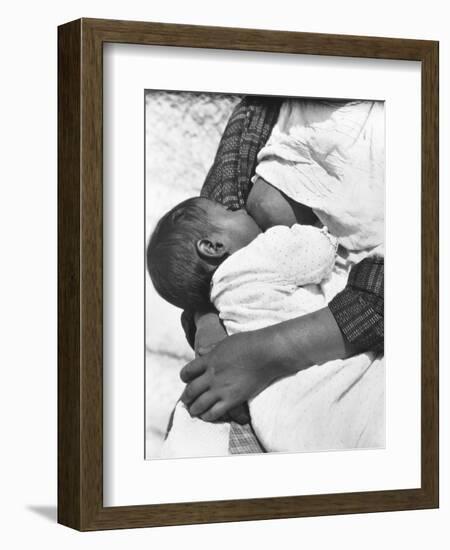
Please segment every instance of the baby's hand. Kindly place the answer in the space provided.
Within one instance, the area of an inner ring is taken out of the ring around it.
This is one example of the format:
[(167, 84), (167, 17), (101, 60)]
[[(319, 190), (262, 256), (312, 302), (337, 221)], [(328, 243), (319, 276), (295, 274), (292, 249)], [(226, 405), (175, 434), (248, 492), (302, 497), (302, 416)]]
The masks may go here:
[(215, 345), (226, 337), (227, 335), (218, 315), (212, 312), (208, 312), (197, 316), (196, 321), (195, 348), (196, 357), (204, 355), (213, 349)]
[[(212, 312), (209, 312), (202, 315), (197, 315), (196, 322), (195, 350), (197, 358), (211, 351), (217, 343), (224, 339), (227, 335), (218, 315)], [(248, 407), (245, 403), (237, 406), (229, 411), (221, 420), (228, 421), (234, 421), (242, 425), (250, 422), (250, 416), (248, 411)]]

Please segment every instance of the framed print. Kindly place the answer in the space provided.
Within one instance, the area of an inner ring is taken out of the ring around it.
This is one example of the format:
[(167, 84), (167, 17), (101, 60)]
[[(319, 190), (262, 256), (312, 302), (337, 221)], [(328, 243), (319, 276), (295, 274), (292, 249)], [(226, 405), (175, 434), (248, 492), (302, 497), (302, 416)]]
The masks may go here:
[(432, 41), (330, 35), (89, 19), (82, 19), (59, 26), (58, 91), (58, 320), (58, 521), (79, 531), (432, 508), (438, 507), (438, 45)]

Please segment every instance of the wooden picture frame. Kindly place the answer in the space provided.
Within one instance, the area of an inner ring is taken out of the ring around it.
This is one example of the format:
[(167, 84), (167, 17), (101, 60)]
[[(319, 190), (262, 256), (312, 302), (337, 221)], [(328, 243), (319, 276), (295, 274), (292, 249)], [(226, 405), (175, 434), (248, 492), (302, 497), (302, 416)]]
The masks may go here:
[[(91, 19), (80, 19), (58, 27), (58, 394), (58, 523), (83, 531), (106, 529), (173, 525), (434, 508), (438, 506), (438, 147), (438, 43), (433, 41), (319, 34)], [(421, 62), (422, 94), (422, 315), (421, 487), (416, 489), (236, 500), (110, 507), (103, 507), (103, 459), (102, 342), (103, 314), (102, 279), (103, 273), (102, 248), (102, 46), (107, 42), (285, 53), (417, 61)]]

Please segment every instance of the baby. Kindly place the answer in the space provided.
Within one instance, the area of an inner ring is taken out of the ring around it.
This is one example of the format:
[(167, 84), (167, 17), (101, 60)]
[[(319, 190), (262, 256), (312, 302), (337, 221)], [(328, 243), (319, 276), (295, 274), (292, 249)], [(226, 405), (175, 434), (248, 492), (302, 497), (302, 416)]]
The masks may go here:
[(325, 280), (333, 268), (336, 256), (337, 239), (329, 234), (326, 228), (295, 224), (291, 227), (281, 226), (272, 227), (264, 233), (246, 210), (229, 210), (217, 202), (204, 198), (193, 198), (185, 201), (174, 208), (160, 220), (150, 240), (147, 251), (147, 260), (150, 276), (157, 292), (170, 303), (183, 309), (198, 311), (206, 310), (212, 302), (230, 334), (244, 330), (251, 330), (286, 320), (287, 316), (299, 314), (299, 305), (307, 312), (323, 305), (323, 297), (320, 290), (307, 285), (316, 285)]

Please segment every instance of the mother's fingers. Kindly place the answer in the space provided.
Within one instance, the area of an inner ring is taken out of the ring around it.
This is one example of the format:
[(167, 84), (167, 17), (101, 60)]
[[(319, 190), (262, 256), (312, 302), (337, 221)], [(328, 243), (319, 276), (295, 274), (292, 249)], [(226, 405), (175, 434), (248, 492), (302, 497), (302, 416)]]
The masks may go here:
[(189, 412), (191, 416), (198, 416), (200, 415), (215, 405), (219, 399), (216, 395), (209, 392), (205, 392), (192, 403), (189, 407)]
[(221, 400), (213, 405), (210, 409), (200, 415), (201, 419), (207, 422), (214, 422), (218, 420), (223, 418), (227, 412), (229, 407)]
[(239, 424), (243, 425), (250, 422), (250, 416), (247, 404), (242, 404), (235, 407), (229, 411), (228, 415), (230, 418), (232, 420)]
[(206, 370), (206, 364), (204, 360), (200, 357), (195, 359), (182, 368), (180, 372), (180, 377), (183, 382), (187, 383), (201, 374)]
[(187, 405), (188, 404), (195, 400), (195, 399), (209, 388), (208, 382), (206, 377), (200, 377), (195, 379), (187, 385), (182, 394), (180, 398), (183, 403)]

